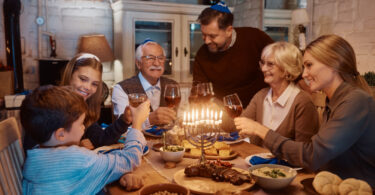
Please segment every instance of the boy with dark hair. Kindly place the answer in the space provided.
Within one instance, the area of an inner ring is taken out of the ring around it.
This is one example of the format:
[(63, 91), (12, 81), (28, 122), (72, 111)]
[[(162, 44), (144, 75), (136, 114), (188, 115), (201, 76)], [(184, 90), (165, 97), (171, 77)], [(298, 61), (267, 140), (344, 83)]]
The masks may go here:
[(137, 108), (130, 107), (132, 114), (133, 128), (129, 128), (124, 149), (115, 151), (108, 154), (97, 154), (96, 152), (77, 146), (84, 132), (85, 128), (83, 124), (87, 107), (82, 97), (77, 94), (72, 92), (68, 87), (45, 86), (36, 89), (29, 95), (24, 100), (21, 107), (21, 122), (25, 130), (34, 140), (38, 142), (39, 147), (27, 151), (27, 156), (23, 170), (23, 194), (97, 194), (107, 184), (118, 179), (125, 173), (132, 171), (134, 167), (139, 166), (141, 162), (142, 151), (146, 143), (144, 136), (139, 130), (143, 122), (148, 117), (150, 104), (148, 100)]

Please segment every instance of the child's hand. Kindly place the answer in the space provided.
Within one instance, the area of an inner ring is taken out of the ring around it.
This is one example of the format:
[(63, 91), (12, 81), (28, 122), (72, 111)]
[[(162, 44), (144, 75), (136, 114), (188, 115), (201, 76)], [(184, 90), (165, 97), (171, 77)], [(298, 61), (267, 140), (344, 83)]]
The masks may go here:
[(84, 147), (90, 150), (93, 150), (95, 148), (91, 141), (88, 139), (84, 139), (80, 141), (80, 146)]
[(127, 191), (137, 190), (141, 188), (144, 184), (143, 178), (139, 176), (131, 173), (127, 173), (122, 176), (119, 181), (120, 185), (121, 185), (126, 188)]
[(147, 118), (149, 114), (150, 110), (150, 102), (151, 101), (147, 100), (141, 104), (136, 108), (135, 108), (131, 106), (130, 107), (132, 114), (133, 121), (132, 122), (132, 127), (135, 129), (141, 130), (142, 124)]

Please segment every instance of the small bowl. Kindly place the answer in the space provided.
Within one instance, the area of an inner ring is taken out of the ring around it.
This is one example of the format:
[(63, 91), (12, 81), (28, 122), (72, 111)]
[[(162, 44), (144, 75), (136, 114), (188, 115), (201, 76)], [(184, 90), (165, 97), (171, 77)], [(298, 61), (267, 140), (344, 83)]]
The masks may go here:
[[(254, 165), (249, 168), (249, 171), (251, 175), (255, 180), (258, 185), (265, 189), (272, 189), (270, 190), (280, 189), (285, 187), (289, 185), (297, 175), (297, 171), (290, 167), (281, 165), (273, 164), (261, 164), (257, 165)], [(290, 176), (289, 177), (281, 178), (273, 178), (265, 176), (261, 176), (253, 174), (253, 171), (260, 168), (264, 168), (262, 167), (276, 168), (281, 169), (286, 173)]]
[(161, 191), (167, 191), (172, 193), (176, 193), (180, 195), (190, 195), (190, 191), (186, 188), (180, 185), (171, 183), (163, 183), (159, 184), (155, 184), (143, 187), (139, 192), (139, 195), (148, 195)]
[(184, 147), (182, 151), (164, 151), (162, 146), (161, 148), (160, 146), (160, 153), (163, 160), (167, 162), (180, 162), (183, 158), (185, 152), (185, 148)]

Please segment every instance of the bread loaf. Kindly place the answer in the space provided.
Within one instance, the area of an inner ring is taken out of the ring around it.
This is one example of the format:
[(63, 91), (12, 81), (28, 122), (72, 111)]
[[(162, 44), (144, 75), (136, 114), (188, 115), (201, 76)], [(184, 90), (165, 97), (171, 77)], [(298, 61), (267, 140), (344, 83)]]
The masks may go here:
[(341, 182), (338, 188), (339, 190), (340, 195), (350, 195), (354, 194), (367, 195), (372, 195), (372, 190), (369, 184), (366, 182), (362, 180), (352, 178), (348, 178)]
[(339, 194), (339, 184), (341, 183), (342, 179), (338, 176), (337, 175), (327, 171), (320, 171), (315, 177), (312, 183), (314, 188), (318, 193), (326, 195), (334, 195)]

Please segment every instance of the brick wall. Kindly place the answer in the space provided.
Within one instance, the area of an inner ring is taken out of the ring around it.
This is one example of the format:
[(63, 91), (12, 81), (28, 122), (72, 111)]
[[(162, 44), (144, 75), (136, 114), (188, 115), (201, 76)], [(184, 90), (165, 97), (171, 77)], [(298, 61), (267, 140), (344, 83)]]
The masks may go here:
[(345, 38), (353, 46), (356, 53), (359, 72), (362, 73), (369, 71), (375, 71), (375, 0), (313, 0), (313, 20), (312, 38), (316, 38), (321, 35), (326, 34), (336, 34)]
[(239, 27), (241, 27), (248, 26), (257, 28), (262, 29), (262, 18), (263, 10), (262, 12), (263, 6), (263, 1), (257, 0), (233, 0), (228, 2), (228, 4), (234, 8), (233, 15), (234, 13), (234, 26)]

